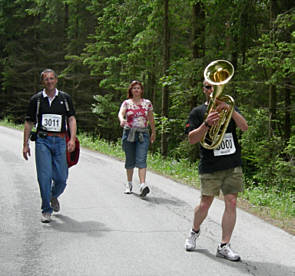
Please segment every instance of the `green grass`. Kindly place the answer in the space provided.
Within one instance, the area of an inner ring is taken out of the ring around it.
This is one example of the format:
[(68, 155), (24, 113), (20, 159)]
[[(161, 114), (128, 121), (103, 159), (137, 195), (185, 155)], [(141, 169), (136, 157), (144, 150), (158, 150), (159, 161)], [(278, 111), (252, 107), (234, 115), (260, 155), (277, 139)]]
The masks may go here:
[(9, 119), (5, 118), (4, 120), (0, 120), (0, 125), (13, 128), (20, 130), (23, 130), (23, 124), (14, 124), (9, 121)]
[[(295, 218), (295, 198), (294, 193), (280, 191), (274, 188), (269, 188), (262, 186), (253, 186), (249, 184), (241, 196), (243, 200), (246, 200), (255, 210), (254, 212), (262, 217), (264, 216), (268, 216), (272, 219), (280, 222), (275, 224), (286, 229), (282, 224), (290, 224), (292, 229)], [(148, 155), (148, 169), (160, 174), (171, 178), (179, 182), (199, 188), (200, 184), (199, 185), (197, 164), (191, 164), (188, 160), (184, 159), (177, 161), (171, 158), (163, 158), (159, 153), (149, 154)], [(119, 159), (124, 161), (124, 154), (122, 150), (120, 139), (115, 143), (111, 143), (98, 137), (94, 138), (84, 133), (78, 134), (81, 146)], [(8, 119), (0, 122), (1, 125), (19, 129), (23, 129), (22, 125), (16, 126), (8, 122)], [(246, 183), (251, 183), (251, 180), (246, 179)]]
[(253, 186), (247, 188), (242, 196), (249, 201), (252, 205), (256, 206), (265, 207), (269, 209), (268, 213), (269, 212), (273, 218), (278, 218), (282, 215), (285, 217), (295, 217), (295, 194), (290, 191), (281, 191), (274, 187)]

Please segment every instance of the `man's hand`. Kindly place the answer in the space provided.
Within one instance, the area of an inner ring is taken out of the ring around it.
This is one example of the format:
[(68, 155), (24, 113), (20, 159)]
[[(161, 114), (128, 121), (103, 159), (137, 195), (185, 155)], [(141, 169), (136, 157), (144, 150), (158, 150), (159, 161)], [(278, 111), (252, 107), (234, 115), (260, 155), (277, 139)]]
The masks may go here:
[(67, 144), (67, 148), (68, 152), (73, 152), (75, 149), (75, 140), (70, 139)]
[(70, 152), (73, 152), (75, 149), (75, 143), (77, 127), (77, 124), (75, 116), (72, 116), (68, 118), (68, 123), (70, 131), (70, 137), (71, 137), (66, 146), (67, 146), (67, 150)]
[(23, 156), (25, 160), (28, 160), (28, 156), (30, 156), (30, 152), (29, 141), (30, 134), (33, 127), (33, 122), (27, 121), (25, 121), (24, 128), (24, 132), (23, 149)]
[(30, 148), (28, 144), (27, 144), (23, 146), (23, 156), (25, 160), (28, 160), (28, 156), (30, 156)]
[(212, 113), (211, 111), (207, 117), (206, 121), (209, 126), (211, 126), (217, 123), (220, 117), (218, 112), (214, 111)]
[(230, 105), (224, 102), (217, 99), (216, 98), (216, 102), (217, 106), (215, 110), (215, 111), (220, 112), (225, 109), (228, 111), (230, 110)]

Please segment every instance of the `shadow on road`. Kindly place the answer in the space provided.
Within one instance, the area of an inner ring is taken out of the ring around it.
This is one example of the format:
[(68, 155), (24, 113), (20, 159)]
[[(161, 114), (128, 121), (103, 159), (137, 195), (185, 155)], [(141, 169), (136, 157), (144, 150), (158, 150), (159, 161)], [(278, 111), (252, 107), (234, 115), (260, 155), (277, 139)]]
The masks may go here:
[(57, 214), (53, 216), (53, 219), (50, 224), (50, 227), (58, 231), (64, 232), (77, 233), (85, 233), (91, 236), (98, 237), (102, 235), (104, 231), (105, 232), (110, 230), (102, 223), (95, 221), (77, 221), (67, 216), (61, 215), (62, 214)]
[(152, 196), (141, 197), (140, 195), (134, 192), (132, 192), (133, 195), (147, 202), (153, 203), (154, 204), (165, 205), (182, 206), (186, 205), (187, 204), (183, 201), (179, 200), (175, 198), (167, 198)]
[(261, 276), (266, 276), (264, 275), (273, 276), (281, 275), (288, 276), (294, 276), (295, 274), (295, 267), (282, 265), (278, 264), (263, 262), (257, 262), (250, 260), (243, 259), (239, 262), (233, 262), (217, 257), (206, 249), (196, 249), (189, 253), (197, 253), (205, 255), (213, 261), (218, 262), (224, 265), (226, 265), (239, 270), (242, 272), (246, 272), (250, 275)]

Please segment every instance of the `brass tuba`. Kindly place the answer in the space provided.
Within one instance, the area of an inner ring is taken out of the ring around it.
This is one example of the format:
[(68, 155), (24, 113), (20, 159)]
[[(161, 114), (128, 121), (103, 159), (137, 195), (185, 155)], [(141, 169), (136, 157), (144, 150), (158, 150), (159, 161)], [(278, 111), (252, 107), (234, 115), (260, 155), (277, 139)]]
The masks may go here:
[(204, 71), (204, 79), (209, 83), (214, 86), (214, 90), (210, 96), (210, 99), (205, 117), (205, 121), (210, 112), (214, 111), (217, 105), (216, 99), (225, 102), (230, 106), (230, 110), (222, 110), (219, 114), (220, 118), (217, 123), (212, 126), (208, 129), (200, 143), (204, 148), (209, 149), (216, 149), (221, 143), (229, 123), (231, 119), (232, 114), (234, 110), (234, 100), (230, 95), (221, 96), (225, 85), (228, 83), (234, 74), (234, 68), (232, 64), (228, 61), (224, 60), (215, 60), (206, 67)]

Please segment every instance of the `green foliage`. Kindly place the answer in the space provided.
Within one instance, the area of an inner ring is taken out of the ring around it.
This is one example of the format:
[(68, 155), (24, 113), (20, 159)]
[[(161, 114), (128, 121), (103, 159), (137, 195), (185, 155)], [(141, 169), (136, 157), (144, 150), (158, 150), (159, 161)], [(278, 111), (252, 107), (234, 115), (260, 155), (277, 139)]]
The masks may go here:
[(118, 135), (119, 135), (117, 130), (119, 129), (118, 115), (119, 109), (119, 103), (115, 102), (112, 101), (113, 97), (113, 95), (111, 94), (107, 94), (103, 96), (102, 95), (98, 95), (94, 96), (94, 100), (98, 103), (92, 105), (92, 112), (98, 115), (97, 118), (97, 125), (99, 129), (99, 133), (104, 133), (104, 137), (105, 137), (110, 140), (117, 140)]
[(295, 185), (295, 180), (294, 182), (295, 176), (295, 135), (293, 135), (288, 142), (287, 145), (282, 153), (282, 156), (279, 156), (275, 161), (275, 166), (273, 174), (274, 174), (274, 181), (281, 191), (288, 191), (293, 192), (293, 199), (294, 201)]
[[(295, 171), (294, 161), (295, 153), (295, 141), (294, 134), (285, 146), (284, 142), (281, 137), (275, 136), (269, 136), (264, 126), (268, 124), (268, 120), (266, 112), (261, 111), (256, 113), (249, 121), (250, 126), (248, 131), (244, 133), (242, 138), (243, 158), (246, 175), (254, 181), (252, 182), (265, 187), (274, 187), (283, 191), (294, 191), (295, 187), (294, 183)], [(265, 137), (269, 137), (269, 139), (265, 139)]]
[(244, 164), (245, 169), (246, 167), (246, 174), (253, 177), (258, 183), (268, 184), (269, 179), (272, 179), (273, 175), (273, 168), (275, 164), (275, 158), (279, 155), (281, 150), (279, 137), (272, 137), (266, 140), (265, 138), (269, 137), (268, 130), (265, 126), (268, 125), (268, 121), (267, 114), (266, 110), (261, 109), (252, 114), (251, 118), (248, 119), (249, 128), (247, 132), (243, 133), (242, 140), (242, 153)]
[(294, 29), (295, 25), (294, 21), (295, 17), (295, 10), (293, 9), (289, 13), (279, 14), (275, 21), (273, 22), (272, 29), (266, 33), (262, 33), (255, 46), (250, 50), (250, 53), (255, 55), (258, 60), (257, 64), (261, 66), (265, 69), (267, 74), (270, 74), (268, 78), (265, 82), (267, 85), (271, 84), (280, 88), (285, 87), (284, 81), (288, 77), (294, 77), (295, 69), (295, 63), (294, 58), (295, 50)]
[[(114, 91), (119, 90), (126, 87), (126, 83), (135, 78), (135, 68), (142, 70), (141, 64), (137, 62), (133, 52), (134, 48), (138, 50), (140, 36), (136, 38), (136, 35), (142, 31), (142, 26), (146, 16), (146, 8), (140, 3), (134, 3), (134, 1), (126, 1), (125, 3), (121, 3), (121, 1), (110, 1), (110, 3), (103, 8), (103, 13), (99, 14), (98, 21), (98, 25), (96, 26), (95, 35), (91, 36), (93, 43), (88, 43), (84, 57), (84, 64), (88, 65), (91, 69), (91, 74), (96, 75), (101, 75), (103, 80), (100, 84), (101, 87)], [(128, 74), (132, 72), (132, 76)]]
[[(251, 109), (248, 110), (248, 118), (249, 130), (243, 134), (242, 138), (244, 165), (247, 176), (251, 179), (258, 185), (263, 185), (263, 187), (274, 187), (283, 191), (294, 191), (294, 167), (292, 151), (294, 146), (293, 141), (294, 130), (293, 129), (290, 140), (286, 140), (286, 134), (290, 126), (286, 124), (287, 117), (292, 126), (295, 122), (293, 113), (290, 112), (294, 109), (294, 104), (285, 106), (291, 102), (292, 96), (289, 90), (290, 79), (294, 79), (294, 72), (295, 68), (294, 57), (295, 52), (293, 32), (294, 26), (294, 8), (287, 13), (281, 14), (275, 19), (269, 32), (261, 34), (256, 45), (249, 50), (250, 57), (248, 63), (244, 65), (245, 76), (250, 76), (250, 80), (261, 80), (249, 91), (251, 96), (248, 101), (252, 104)], [(246, 90), (241, 83), (239, 92), (245, 94)], [(265, 108), (265, 103), (272, 103), (269, 109)], [(285, 103), (281, 95), (285, 95)], [(262, 108), (254, 105), (261, 104)], [(288, 97), (291, 99), (287, 102)]]
[(177, 160), (186, 159), (190, 161), (192, 163), (198, 162), (199, 160), (199, 146), (197, 145), (190, 145), (186, 136), (183, 140), (177, 144), (177, 146), (170, 150), (170, 156)]

